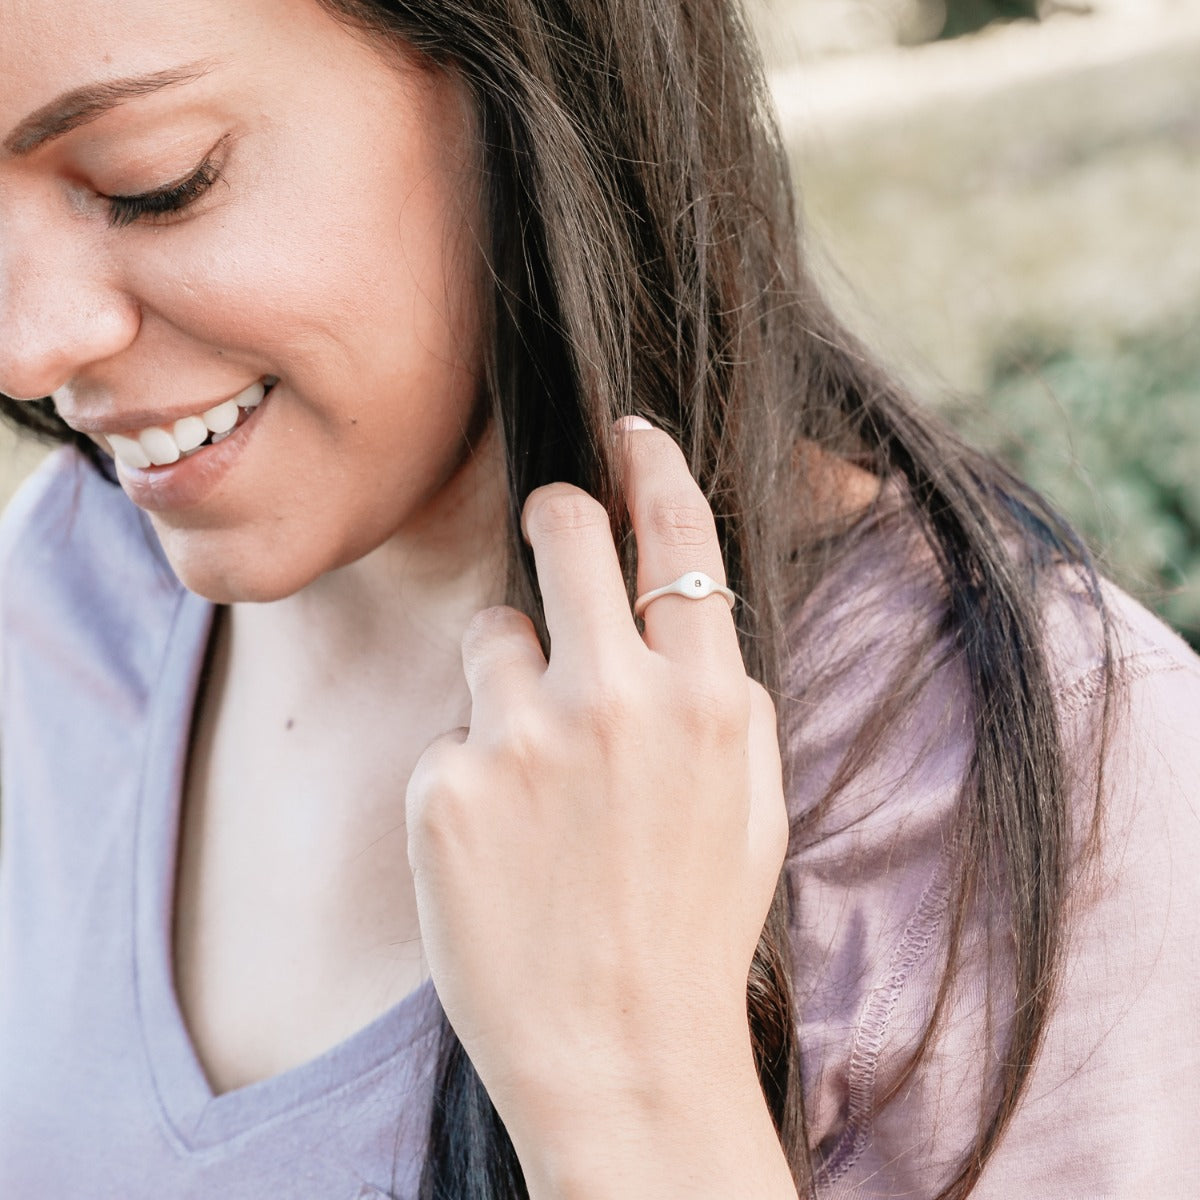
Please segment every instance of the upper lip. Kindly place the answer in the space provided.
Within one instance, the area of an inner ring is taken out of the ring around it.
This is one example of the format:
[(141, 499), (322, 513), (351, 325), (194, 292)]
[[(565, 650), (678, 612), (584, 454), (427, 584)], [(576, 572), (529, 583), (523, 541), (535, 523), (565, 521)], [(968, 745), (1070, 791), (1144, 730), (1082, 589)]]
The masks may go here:
[(170, 429), (177, 420), (202, 413), (240, 395), (255, 382), (262, 382), (269, 385), (273, 380), (259, 379), (245, 384), (221, 397), (200, 402), (191, 407), (177, 409), (167, 413), (160, 409), (141, 409), (115, 415), (95, 416), (83, 414), (71, 414), (56, 405), (59, 415), (68, 426), (80, 433), (107, 436), (115, 434), (121, 436), (134, 436), (147, 428), (158, 427)]

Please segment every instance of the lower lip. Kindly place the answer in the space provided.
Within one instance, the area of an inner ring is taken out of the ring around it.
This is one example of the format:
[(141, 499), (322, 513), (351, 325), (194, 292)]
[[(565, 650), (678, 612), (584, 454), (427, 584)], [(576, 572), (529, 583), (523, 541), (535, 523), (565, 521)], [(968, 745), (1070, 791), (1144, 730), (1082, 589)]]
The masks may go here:
[(203, 503), (230, 473), (261, 424), (274, 392), (274, 386), (260, 403), (228, 437), (170, 465), (145, 468), (131, 468), (117, 461), (117, 474), (122, 487), (133, 502), (146, 511), (157, 512), (185, 510)]

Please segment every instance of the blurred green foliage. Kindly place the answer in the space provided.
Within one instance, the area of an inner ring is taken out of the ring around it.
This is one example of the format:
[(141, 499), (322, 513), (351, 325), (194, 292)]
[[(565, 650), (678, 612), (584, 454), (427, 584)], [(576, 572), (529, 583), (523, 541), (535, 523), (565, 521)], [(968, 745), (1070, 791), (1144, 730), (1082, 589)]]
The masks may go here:
[(1200, 345), (1190, 324), (1101, 346), (1050, 344), (1037, 335), (1016, 339), (995, 359), (985, 404), (952, 404), (949, 416), (970, 439), (997, 453), (1064, 512), (1096, 549), (1104, 570), (1171, 622), (1195, 648), (1200, 649)]
[(1037, 0), (946, 0), (946, 19), (938, 35), (942, 40), (973, 33), (996, 21), (1019, 19), (1037, 19), (1039, 7)]

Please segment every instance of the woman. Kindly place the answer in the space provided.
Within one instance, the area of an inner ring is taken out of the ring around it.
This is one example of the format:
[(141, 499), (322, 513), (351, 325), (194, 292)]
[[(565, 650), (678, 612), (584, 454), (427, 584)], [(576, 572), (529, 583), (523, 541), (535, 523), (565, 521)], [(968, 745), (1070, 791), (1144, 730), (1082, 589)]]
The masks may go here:
[[(1093, 577), (1083, 549), (1035, 497), (920, 414), (828, 313), (798, 262), (787, 175), (739, 19), (724, 3), (522, 0), (389, 4), (344, 0), (1, 2), (0, 383), (11, 419), (66, 442), (4, 520), (4, 870), (0, 920), (0, 1192), (17, 1194), (409, 1197), (1178, 1194), (1197, 1166), (1186, 1104), (1197, 1056), (1181, 1022), (1197, 1011), (1190, 871), (1198, 846), (1185, 795), (1200, 674), (1183, 644)], [(1134, 1067), (1173, 1095), (1122, 1093)]]

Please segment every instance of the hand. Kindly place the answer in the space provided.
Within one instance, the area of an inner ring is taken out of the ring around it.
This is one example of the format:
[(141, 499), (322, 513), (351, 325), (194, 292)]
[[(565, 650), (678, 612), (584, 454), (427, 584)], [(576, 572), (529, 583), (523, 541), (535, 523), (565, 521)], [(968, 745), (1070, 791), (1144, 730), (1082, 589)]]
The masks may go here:
[[(547, 663), (527, 616), (504, 606), (478, 613), (463, 638), (464, 667), (473, 702), (470, 730), (432, 743), (416, 766), (408, 790), (409, 848), (425, 950), (442, 1005), (514, 1139), (526, 1171), (556, 1155), (557, 1172), (590, 1135), (604, 1141), (597, 1167), (612, 1177), (616, 1138), (635, 1157), (641, 1140), (663, 1161), (663, 1132), (717, 1138), (706, 1126), (747, 1105), (757, 1133), (766, 1114), (754, 1073), (746, 1016), (745, 980), (785, 854), (787, 829), (774, 710), (766, 691), (746, 676), (729, 607), (723, 598), (661, 597), (647, 607), (642, 637), (631, 614), (606, 513), (597, 501), (570, 485), (552, 483), (529, 496), (523, 526), (533, 548), (552, 645)], [(638, 594), (695, 569), (725, 581), (713, 516), (674, 442), (659, 430), (622, 430), (630, 514), (638, 546)]]

